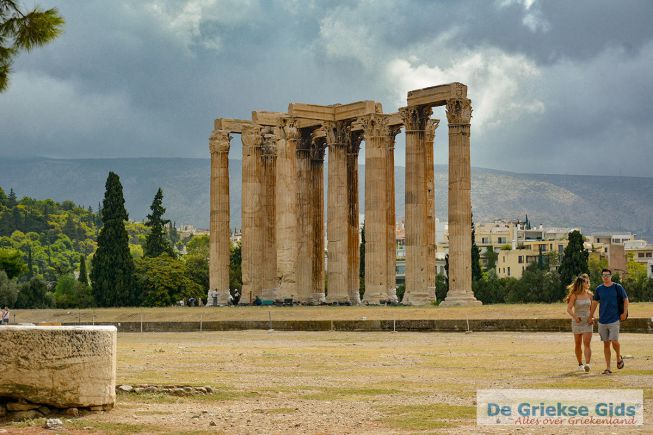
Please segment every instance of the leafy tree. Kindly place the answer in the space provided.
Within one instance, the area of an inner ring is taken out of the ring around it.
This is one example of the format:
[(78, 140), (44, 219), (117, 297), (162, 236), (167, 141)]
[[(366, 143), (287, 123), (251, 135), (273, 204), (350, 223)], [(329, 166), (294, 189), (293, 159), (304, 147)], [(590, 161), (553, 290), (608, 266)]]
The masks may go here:
[(653, 295), (649, 293), (648, 279), (647, 274), (647, 265), (636, 261), (635, 262), (633, 254), (629, 254), (626, 269), (626, 273), (622, 284), (627, 291), (630, 301), (637, 302), (649, 301)]
[(0, 92), (6, 91), (8, 85), (10, 72), (14, 57), (22, 50), (31, 51), (34, 47), (44, 45), (59, 36), (63, 29), (64, 20), (54, 8), (43, 11), (38, 6), (28, 12), (21, 11), (16, 0), (0, 0)]
[(562, 258), (558, 270), (560, 277), (562, 288), (571, 283), (579, 275), (583, 273), (589, 273), (588, 261), (589, 255), (588, 251), (584, 249), (583, 243), (584, 239), (582, 235), (579, 231), (575, 230), (569, 233), (568, 238), (569, 241)]
[(476, 298), (484, 304), (490, 304), (505, 303), (505, 289), (502, 282), (497, 276), (495, 269), (491, 269), (486, 273), (485, 273), (482, 279), (473, 281), (473, 292)]
[(57, 307), (68, 308), (87, 308), (93, 306), (93, 296), (90, 287), (86, 284), (84, 284), (75, 279), (73, 275), (68, 274), (59, 278), (55, 287), (54, 295)]
[(7, 204), (7, 196), (4, 190), (0, 186), (0, 206), (6, 206)]
[(163, 206), (163, 193), (160, 187), (156, 193), (153, 201), (150, 207), (152, 213), (147, 215), (147, 219), (145, 225), (151, 229), (146, 238), (144, 249), (144, 256), (149, 257), (156, 257), (164, 253), (174, 258), (175, 254), (169, 240), (166, 236), (165, 226), (171, 221), (163, 219), (165, 209)]
[(0, 248), (0, 270), (3, 270), (10, 279), (16, 278), (29, 270), (23, 260), (21, 252), (15, 249), (8, 249)]
[(183, 258), (186, 266), (187, 274), (192, 280), (202, 286), (204, 290), (208, 291), (209, 287), (209, 239), (208, 235), (201, 235), (199, 236), (193, 236), (187, 244), (186, 249), (187, 254)]
[(493, 246), (489, 245), (486, 249), (486, 251), (485, 255), (487, 263), (486, 264), (486, 272), (495, 271), (496, 269), (496, 263), (498, 259), (498, 253), (495, 252)]
[(436, 277), (436, 301), (441, 302), (445, 299), (448, 292), (448, 280), (445, 275), (440, 273)]
[[(242, 257), (241, 242), (233, 244), (230, 248), (230, 259), (229, 282), (230, 293), (235, 304), (237, 304), (242, 293), (242, 271), (241, 267), (242, 263)], [(235, 295), (237, 291), (239, 296)]]
[(128, 235), (124, 225), (129, 216), (125, 210), (122, 186), (117, 174), (110, 172), (105, 185), (106, 189), (102, 210), (102, 218), (103, 226), (100, 231), (97, 250), (92, 260), (91, 279), (94, 297), (99, 307), (135, 305), (139, 302), (134, 284), (134, 262), (129, 250)]
[(136, 260), (136, 284), (142, 297), (142, 306), (169, 306), (179, 300), (183, 300), (193, 297), (198, 300), (206, 296), (205, 291), (202, 287), (187, 276), (185, 266), (183, 261), (164, 254), (157, 257), (144, 257)]
[(55, 306), (55, 299), (54, 294), (48, 291), (47, 285), (44, 281), (35, 278), (24, 284), (20, 287), (16, 303), (16, 308), (50, 308)]
[(16, 302), (18, 294), (18, 286), (15, 279), (9, 279), (4, 270), (0, 270), (0, 307), (10, 306), (14, 306)]
[(482, 278), (482, 271), (480, 263), (480, 251), (476, 243), (475, 238), (475, 226), (472, 220), (472, 230), (471, 235), (472, 239), (471, 254), (472, 278), (472, 282), (478, 280)]
[(84, 254), (80, 254), (80, 266), (79, 271), (78, 282), (79, 282), (87, 286), (88, 286), (88, 278), (86, 268), (86, 258)]
[(588, 264), (591, 286), (595, 287), (602, 283), (601, 275), (601, 270), (608, 267), (608, 263), (607, 258), (603, 257), (597, 253), (590, 253), (588, 260)]
[(505, 299), (507, 303), (530, 303), (543, 302), (548, 303), (561, 301), (565, 294), (565, 286), (560, 285), (560, 277), (556, 271), (549, 271), (540, 269), (536, 263), (531, 263), (524, 271), (521, 279), (517, 281), (515, 286), (507, 291)]

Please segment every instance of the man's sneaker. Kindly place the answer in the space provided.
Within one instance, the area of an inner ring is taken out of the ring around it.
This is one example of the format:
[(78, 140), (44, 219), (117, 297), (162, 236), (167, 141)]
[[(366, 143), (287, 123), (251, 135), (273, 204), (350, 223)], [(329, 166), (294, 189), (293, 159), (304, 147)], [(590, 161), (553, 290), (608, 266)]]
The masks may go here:
[(589, 364), (585, 364), (584, 367), (584, 371), (587, 373), (591, 372), (590, 371), (590, 366)]
[(584, 372), (585, 371), (584, 366), (582, 363), (578, 365), (578, 371)]

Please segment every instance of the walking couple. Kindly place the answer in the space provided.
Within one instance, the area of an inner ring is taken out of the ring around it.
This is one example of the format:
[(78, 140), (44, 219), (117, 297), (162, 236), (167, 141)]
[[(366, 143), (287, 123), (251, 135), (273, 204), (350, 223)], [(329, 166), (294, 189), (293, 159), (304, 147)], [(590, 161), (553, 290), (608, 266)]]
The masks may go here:
[[(607, 368), (601, 373), (607, 375), (611, 374), (611, 346), (616, 353), (617, 368), (622, 369), (624, 364), (619, 341), (620, 322), (625, 320), (628, 316), (628, 297), (624, 289), (620, 284), (612, 282), (612, 272), (608, 269), (603, 269), (601, 273), (603, 284), (597, 287), (594, 293), (589, 290), (590, 282), (588, 274), (582, 274), (568, 288), (568, 294), (565, 300), (567, 304), (567, 312), (572, 318), (572, 330), (575, 342), (575, 352), (578, 363), (578, 371), (590, 372), (591, 349), (590, 345), (593, 331), (594, 315), (597, 306), (599, 306), (599, 316), (598, 331), (604, 346), (604, 354)], [(585, 363), (583, 363), (583, 353), (585, 357)]]

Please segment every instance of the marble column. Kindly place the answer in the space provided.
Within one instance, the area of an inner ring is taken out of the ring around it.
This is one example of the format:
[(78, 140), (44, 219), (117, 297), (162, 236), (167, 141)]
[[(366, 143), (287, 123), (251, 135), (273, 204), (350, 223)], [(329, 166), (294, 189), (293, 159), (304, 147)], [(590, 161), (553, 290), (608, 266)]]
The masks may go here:
[(325, 241), (324, 208), (324, 158), (326, 143), (324, 130), (313, 136), (311, 147), (311, 181), (312, 187), (311, 204), (313, 245), (312, 256), (312, 282), (311, 297), (309, 303), (313, 304), (317, 304), (325, 302), (325, 292), (324, 288), (325, 280)]
[(386, 217), (387, 239), (386, 245), (387, 253), (387, 300), (393, 302), (399, 301), (396, 294), (396, 216), (395, 193), (394, 148), (395, 150), (395, 137), (401, 130), (400, 126), (394, 126), (389, 128), (386, 138), (386, 174), (385, 178), (386, 184)]
[(370, 115), (359, 119), (363, 125), (365, 145), (365, 234), (366, 238), (365, 253), (365, 288), (364, 301), (371, 304), (377, 304), (387, 299), (388, 277), (387, 245), (388, 241), (387, 230), (387, 189), (388, 185), (386, 180), (387, 168), (387, 138), (388, 134), (387, 117), (380, 115)]
[[(406, 242), (406, 287), (402, 303), (410, 305), (423, 305), (435, 301), (435, 280), (431, 281), (430, 276), (434, 276), (435, 264), (434, 249), (435, 241), (430, 235), (435, 233), (429, 229), (428, 211), (429, 197), (428, 185), (429, 173), (428, 167), (433, 165), (432, 153), (426, 151), (426, 132), (432, 111), (430, 106), (410, 106), (399, 109), (406, 129), (406, 194), (405, 198), (406, 206), (405, 216)], [(431, 160), (427, 161), (430, 154)]]
[(464, 305), (478, 305), (482, 303), (474, 298), (472, 289), (471, 258), (471, 175), (470, 152), (470, 122), (472, 110), (471, 101), (465, 97), (447, 100), (447, 115), (449, 126), (449, 186), (448, 190), (449, 260), (449, 288), (447, 296), (441, 305), (445, 306)]
[(299, 137), (299, 132), (295, 125), (295, 121), (291, 119), (285, 119), (279, 129), (280, 139), (277, 144), (276, 181), (276, 225), (277, 259), (277, 277), (279, 284), (279, 298), (294, 298), (297, 294), (296, 283), (296, 264), (298, 256), (298, 237), (297, 233), (298, 225), (298, 183), (297, 160), (296, 156)]
[(266, 127), (262, 129), (261, 148), (261, 159), (260, 163), (262, 183), (261, 214), (260, 218), (263, 240), (262, 262), (259, 266), (263, 271), (261, 297), (267, 300), (275, 300), (279, 298), (278, 292), (279, 288), (277, 276), (276, 218), (276, 177), (277, 145), (278, 137), (275, 133), (273, 127)]
[(348, 290), (350, 303), (357, 305), (361, 303), (360, 294), (360, 236), (359, 213), (359, 199), (358, 195), (359, 189), (358, 171), (359, 169), (358, 160), (360, 145), (363, 139), (363, 132), (352, 132), (349, 139), (347, 155), (347, 184), (348, 186), (347, 217), (348, 269)]
[(228, 155), (230, 147), (230, 136), (228, 132), (223, 130), (214, 130), (209, 139), (209, 145), (211, 161), (210, 196), (210, 209), (209, 290), (207, 298), (207, 305), (214, 305), (214, 300), (219, 305), (226, 305), (229, 301), (230, 235), (229, 171)]
[(312, 208), (313, 200), (311, 162), (311, 129), (301, 129), (296, 151), (297, 173), (297, 246), (296, 269), (296, 291), (292, 297), (303, 303), (310, 302), (312, 296), (313, 280), (313, 233), (312, 218), (313, 220)]
[(351, 123), (341, 122), (331, 122), (325, 124), (327, 138), (328, 156), (327, 241), (327, 279), (328, 285), (326, 303), (349, 303), (349, 242), (349, 210), (348, 203), (350, 187), (348, 181), (347, 170), (348, 146)]
[(263, 252), (264, 244), (262, 202), (264, 191), (261, 174), (261, 130), (259, 126), (243, 126), (241, 137), (243, 148), (242, 173), (242, 285), (241, 303), (252, 303), (256, 296), (261, 296), (263, 285)]

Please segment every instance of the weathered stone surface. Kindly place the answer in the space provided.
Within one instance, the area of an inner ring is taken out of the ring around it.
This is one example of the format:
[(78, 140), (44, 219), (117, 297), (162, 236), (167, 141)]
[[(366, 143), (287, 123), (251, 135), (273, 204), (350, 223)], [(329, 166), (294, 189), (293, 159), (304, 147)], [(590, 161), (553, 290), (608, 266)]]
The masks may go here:
[(9, 416), (12, 420), (28, 420), (42, 417), (41, 413), (40, 413), (36, 410), (30, 410), (26, 411), (19, 411), (11, 413)]
[(56, 419), (47, 419), (45, 425), (44, 423), (44, 428), (52, 430), (61, 429), (64, 427), (63, 423), (60, 419), (54, 418)]
[(25, 411), (39, 408), (39, 404), (28, 403), (23, 401), (19, 401), (21, 402), (9, 402), (6, 406), (8, 411)]
[(115, 403), (116, 347), (116, 328), (112, 326), (81, 326), (49, 327), (27, 326), (6, 326), (0, 329), (0, 362), (0, 397), (24, 399), (30, 402), (64, 408), (76, 406), (84, 407)]

